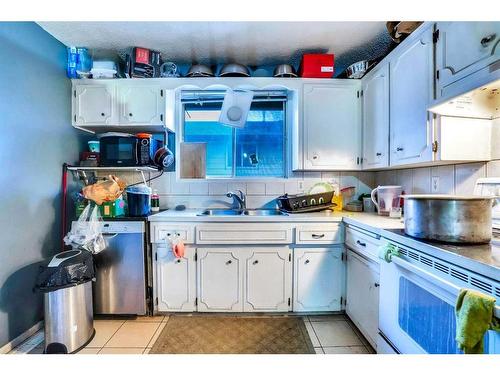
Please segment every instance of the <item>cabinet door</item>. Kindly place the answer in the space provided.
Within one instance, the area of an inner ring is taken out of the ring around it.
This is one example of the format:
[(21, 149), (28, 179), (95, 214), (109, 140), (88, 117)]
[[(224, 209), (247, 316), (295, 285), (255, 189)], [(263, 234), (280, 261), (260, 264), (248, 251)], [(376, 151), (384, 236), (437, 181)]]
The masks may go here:
[(290, 309), (292, 282), (291, 275), (291, 253), (289, 247), (282, 247), (280, 248), (269, 248), (249, 249), (245, 250), (245, 258), (244, 305), (244, 311), (248, 312), (267, 311), (289, 311)]
[(344, 273), (343, 269), (342, 254), (343, 249), (339, 247), (333, 248), (296, 248), (293, 250), (294, 264), (294, 286), (293, 311), (339, 311), (342, 309), (341, 304), (341, 299), (343, 288)]
[(114, 102), (113, 102), (115, 90), (115, 87), (110, 85), (75, 85), (73, 88), (73, 120), (75, 125), (113, 125), (116, 120)]
[(359, 91), (358, 86), (334, 84), (305, 84), (303, 101), (304, 151), (305, 156), (304, 169), (317, 170), (333, 169), (337, 170), (342, 169), (350, 170), (359, 168), (361, 146), (360, 106)]
[(164, 109), (165, 103), (163, 90), (160, 87), (151, 85), (141, 86), (132, 85), (119, 88), (120, 123), (128, 125), (163, 125), (164, 121)]
[(498, 47), (500, 39), (500, 22), (441, 22), (436, 25), (438, 32), (436, 48), (436, 68), (439, 73), (438, 87), (442, 88), (498, 60), (500, 56), (500, 51)]
[(240, 251), (237, 249), (215, 248), (198, 248), (198, 260), (197, 264), (198, 284), (198, 311), (208, 311), (233, 312), (242, 311), (243, 306), (242, 289), (242, 283), (243, 279), (242, 275), (243, 267), (240, 258)]
[(348, 249), (347, 260), (346, 313), (356, 325), (368, 340), (373, 347), (376, 347), (377, 336), (378, 332), (379, 282), (379, 275), (378, 264), (365, 258)]
[(389, 164), (389, 65), (387, 64), (377, 68), (367, 78), (363, 80), (363, 148), (363, 169), (387, 167)]
[(390, 158), (390, 165), (400, 165), (432, 161), (432, 145), (431, 118), (427, 111), (427, 107), (433, 97), (433, 54), (432, 29), (428, 29), (421, 36), (404, 47), (403, 52), (390, 63), (390, 125), (391, 129), (390, 144), (391, 153)]
[(181, 258), (176, 258), (171, 250), (164, 246), (155, 245), (156, 253), (155, 265), (156, 275), (156, 292), (158, 300), (157, 311), (195, 311), (196, 282), (195, 249), (191, 247), (186, 247), (185, 255)]

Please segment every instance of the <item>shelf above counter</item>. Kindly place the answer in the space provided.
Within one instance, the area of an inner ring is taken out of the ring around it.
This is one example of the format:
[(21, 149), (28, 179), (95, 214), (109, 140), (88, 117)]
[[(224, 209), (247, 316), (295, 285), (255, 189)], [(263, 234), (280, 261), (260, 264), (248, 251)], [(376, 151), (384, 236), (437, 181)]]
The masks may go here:
[(126, 171), (149, 172), (160, 172), (159, 168), (148, 166), (141, 166), (119, 167), (105, 167), (101, 166), (97, 167), (83, 166), (71, 166), (67, 165), (67, 170), (72, 171)]

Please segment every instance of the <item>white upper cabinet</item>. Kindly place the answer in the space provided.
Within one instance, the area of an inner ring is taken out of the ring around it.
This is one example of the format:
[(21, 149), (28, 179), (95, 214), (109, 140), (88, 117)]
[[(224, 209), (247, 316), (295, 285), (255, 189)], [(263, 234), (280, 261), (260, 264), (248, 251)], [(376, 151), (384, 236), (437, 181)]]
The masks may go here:
[(445, 87), (456, 81), (465, 77), (497, 61), (500, 57), (500, 50), (498, 47), (500, 39), (500, 22), (439, 22), (436, 26), (436, 46), (437, 98), (443, 97)]
[(433, 73), (434, 69), (433, 60), (433, 29), (429, 27), (416, 38), (409, 39), (404, 47), (400, 46), (401, 52), (390, 60), (390, 166), (428, 162), (432, 161), (432, 117), (428, 113), (427, 108), (433, 97), (434, 84)]
[(312, 312), (317, 311), (339, 311), (342, 309), (341, 302), (344, 274), (342, 258), (342, 247), (333, 247), (331, 248), (295, 248), (293, 252), (294, 254), (294, 286), (293, 311), (308, 311)]
[(362, 81), (363, 115), (363, 160), (362, 165), (364, 169), (382, 168), (389, 166), (389, 64), (384, 64), (377, 67), (365, 77)]
[(170, 248), (165, 246), (155, 245), (155, 273), (156, 275), (155, 290), (158, 300), (157, 311), (193, 311), (197, 308), (195, 306), (196, 290), (196, 276), (195, 249), (191, 247), (186, 247), (185, 254), (182, 258), (176, 258)]
[(198, 311), (207, 311), (230, 312), (242, 311), (243, 304), (242, 291), (242, 283), (243, 279), (242, 274), (243, 269), (241, 259), (240, 251), (236, 249), (212, 248), (197, 248), (198, 256), (197, 268), (198, 282)]
[(118, 105), (120, 109), (119, 120), (121, 124), (130, 125), (163, 125), (164, 121), (165, 102), (164, 97), (164, 91), (161, 87), (152, 85), (126, 85), (118, 88)]
[(304, 170), (348, 170), (359, 169), (360, 165), (361, 146), (360, 101), (360, 87), (358, 81), (346, 81), (340, 82), (309, 84), (303, 84), (303, 137), (304, 159)]
[(116, 113), (114, 104), (115, 88), (113, 85), (80, 85), (76, 84), (73, 88), (72, 103), (73, 101), (73, 124), (82, 126), (89, 125), (113, 125), (116, 121)]
[(130, 82), (126, 80), (108, 80), (101, 82), (87, 82), (93, 80), (88, 80), (83, 83), (73, 81), (73, 89), (72, 102), (73, 116), (72, 120), (74, 126), (93, 131), (99, 131), (99, 127), (108, 126), (137, 127), (160, 129), (165, 126), (166, 110), (166, 90), (157, 84), (142, 81), (138, 82)]
[(277, 248), (266, 248), (248, 249), (244, 252), (246, 259), (245, 258), (244, 307), (244, 311), (249, 312), (278, 312), (289, 311), (291, 307), (292, 273), (291, 252), (288, 247), (279, 247)]

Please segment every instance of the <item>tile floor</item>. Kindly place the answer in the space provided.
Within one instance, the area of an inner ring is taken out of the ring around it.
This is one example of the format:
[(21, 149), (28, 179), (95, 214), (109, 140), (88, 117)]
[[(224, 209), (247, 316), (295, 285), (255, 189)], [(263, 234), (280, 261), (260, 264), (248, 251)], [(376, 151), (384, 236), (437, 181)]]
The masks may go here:
[[(94, 324), (96, 334), (93, 340), (78, 353), (83, 354), (148, 354), (154, 343), (168, 321), (169, 316), (156, 316), (154, 317), (143, 317), (111, 319), (95, 319)], [(302, 316), (317, 354), (365, 354), (374, 353), (373, 349), (346, 315), (339, 314), (335, 315), (318, 315)], [(39, 354), (43, 352), (43, 341), (28, 353), (33, 354)], [(15, 348), (11, 353), (20, 353)], [(44, 335), (41, 331), (37, 335)]]

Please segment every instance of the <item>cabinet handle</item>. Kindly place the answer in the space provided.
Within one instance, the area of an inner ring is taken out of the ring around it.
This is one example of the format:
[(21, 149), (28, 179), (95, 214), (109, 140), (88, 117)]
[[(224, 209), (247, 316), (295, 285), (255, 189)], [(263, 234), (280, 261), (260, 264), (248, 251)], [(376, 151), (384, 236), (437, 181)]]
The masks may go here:
[(481, 39), (481, 42), (480, 42), (483, 47), (487, 47), (489, 43), (493, 41), (496, 37), (496, 36), (495, 32), (494, 34), (491, 34)]
[(129, 117), (132, 117), (134, 115), (131, 113), (129, 113)]
[(312, 234), (312, 238), (319, 239), (320, 239), (326, 236), (324, 235), (326, 234)]
[(398, 151), (402, 151), (405, 149), (402, 147), (398, 147), (397, 146), (396, 151), (400, 152)]
[(380, 284), (376, 282), (377, 283), (374, 283), (375, 288), (376, 287), (379, 287), (380, 285)]
[(259, 262), (260, 261), (256, 260), (252, 263), (255, 265), (259, 263)]
[(176, 262), (177, 264), (181, 263), (181, 259), (177, 259)]
[(310, 263), (310, 260), (307, 259), (307, 261), (306, 259), (304, 263), (306, 264)]
[(315, 155), (313, 156), (313, 160), (315, 160), (319, 158), (317, 157), (319, 156)]
[(105, 113), (101, 113), (101, 116), (104, 117), (105, 115)]
[(361, 246), (364, 247), (366, 247), (366, 243), (364, 243), (359, 240), (357, 240), (356, 243)]
[(232, 263), (232, 260), (228, 260), (226, 263), (226, 265), (228, 265)]
[(382, 156), (382, 153), (378, 152), (377, 151), (376, 156)]

